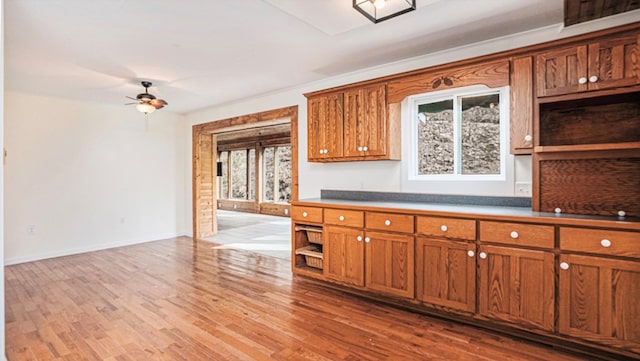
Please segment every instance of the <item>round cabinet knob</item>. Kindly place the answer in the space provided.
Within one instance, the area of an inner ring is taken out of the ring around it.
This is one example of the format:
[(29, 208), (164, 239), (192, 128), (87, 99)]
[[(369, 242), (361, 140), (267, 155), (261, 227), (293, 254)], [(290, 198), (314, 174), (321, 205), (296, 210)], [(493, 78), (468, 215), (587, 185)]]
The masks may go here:
[(612, 243), (610, 240), (606, 239), (602, 239), (600, 243), (602, 247), (608, 248), (611, 247)]
[(587, 78), (585, 77), (581, 77), (581, 79), (580, 77), (578, 81), (579, 83), (580, 84), (586, 84), (587, 82)]
[(302, 215), (302, 216), (306, 218), (308, 215), (308, 213), (307, 212), (303, 212)]
[(358, 151), (363, 151), (363, 147), (359, 146), (361, 147), (358, 147)]
[(368, 151), (368, 147), (366, 146), (364, 146), (363, 149), (363, 151), (366, 151), (364, 152)]
[(365, 242), (368, 243), (370, 242), (370, 238), (369, 237), (365, 237)]
[(555, 214), (556, 212), (558, 214), (562, 212), (561, 208), (555, 208), (554, 212), (555, 210)]
[(324, 154), (328, 154), (328, 149), (324, 149)]
[(474, 251), (473, 250), (469, 250), (467, 253), (468, 257), (474, 257), (475, 255)]
[(487, 254), (485, 252), (481, 252), (480, 251), (479, 256), (481, 259), (485, 259), (487, 258)]
[(533, 138), (532, 137), (531, 135), (526, 135), (524, 138), (525, 142), (531, 142)]
[(357, 241), (360, 242), (363, 240), (362, 236), (357, 236)]
[(621, 211), (618, 212), (618, 216), (620, 217), (624, 217), (626, 216), (626, 212), (621, 210)]
[(510, 234), (510, 237), (514, 239), (517, 239), (519, 236), (518, 232), (514, 231), (513, 230)]
[(391, 225), (391, 221), (389, 220), (385, 220), (385, 222), (384, 222), (386, 226), (390, 226)]
[(589, 82), (594, 83), (598, 81), (598, 77), (594, 75), (590, 77), (589, 78)]
[(442, 225), (440, 228), (442, 232), (446, 232), (448, 229), (449, 228), (445, 225)]
[(560, 264), (560, 268), (563, 270), (565, 270), (569, 269), (569, 264), (565, 262), (561, 262)]
[(322, 149), (320, 149), (319, 152), (320, 154), (324, 154), (324, 150)]
[(345, 217), (341, 215), (340, 217), (339, 215), (339, 220), (342, 221), (344, 221)]

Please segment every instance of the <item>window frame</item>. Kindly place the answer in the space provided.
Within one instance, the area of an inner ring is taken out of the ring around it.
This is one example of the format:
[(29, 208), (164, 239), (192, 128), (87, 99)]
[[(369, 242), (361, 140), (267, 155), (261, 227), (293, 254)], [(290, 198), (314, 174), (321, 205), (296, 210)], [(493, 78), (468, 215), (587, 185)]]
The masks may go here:
[[(408, 177), (409, 181), (504, 181), (507, 176), (507, 163), (509, 144), (509, 86), (490, 88), (483, 85), (477, 86), (472, 86), (420, 94), (409, 97), (408, 102), (410, 108), (409, 115), (410, 128), (409, 151)], [(462, 143), (461, 139), (462, 119), (462, 98), (485, 95), (500, 94), (500, 122), (499, 126), (500, 130), (499, 138), (500, 152), (500, 174), (462, 174)], [(454, 174), (418, 174), (418, 107), (423, 104), (439, 102), (447, 100), (453, 100), (453, 122)]]

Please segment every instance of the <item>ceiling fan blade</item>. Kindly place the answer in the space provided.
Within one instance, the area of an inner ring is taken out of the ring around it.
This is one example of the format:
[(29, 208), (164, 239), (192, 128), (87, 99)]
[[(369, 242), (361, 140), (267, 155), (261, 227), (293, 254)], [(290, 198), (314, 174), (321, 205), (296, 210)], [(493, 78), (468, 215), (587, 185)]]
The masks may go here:
[(139, 102), (132, 102), (128, 103), (126, 103), (123, 105), (128, 105), (139, 104)]
[(149, 103), (157, 109), (163, 108), (165, 105), (169, 105), (168, 104), (165, 100), (161, 99), (154, 99), (149, 102)]
[(127, 98), (132, 100), (136, 100), (137, 102), (138, 99), (128, 96), (124, 96)]

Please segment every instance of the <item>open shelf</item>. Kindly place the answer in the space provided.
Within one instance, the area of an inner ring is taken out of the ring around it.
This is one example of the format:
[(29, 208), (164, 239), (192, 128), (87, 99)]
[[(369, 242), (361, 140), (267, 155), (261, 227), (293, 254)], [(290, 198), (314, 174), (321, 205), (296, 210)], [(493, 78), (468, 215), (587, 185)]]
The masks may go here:
[(640, 141), (635, 142), (612, 143), (592, 144), (567, 145), (545, 146), (538, 146), (533, 149), (537, 153), (543, 153), (576, 152), (596, 151), (617, 150), (627, 150), (640, 149)]
[(294, 230), (295, 234), (293, 248), (294, 252), (294, 269), (298, 271), (305, 271), (322, 274), (323, 270), (323, 247), (322, 234), (323, 230), (322, 226), (306, 224), (294, 224)]

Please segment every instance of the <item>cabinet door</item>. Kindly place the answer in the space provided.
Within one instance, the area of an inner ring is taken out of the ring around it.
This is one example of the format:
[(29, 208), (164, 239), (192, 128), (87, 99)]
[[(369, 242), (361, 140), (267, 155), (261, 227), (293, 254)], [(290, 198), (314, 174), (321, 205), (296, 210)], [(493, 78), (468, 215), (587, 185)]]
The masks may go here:
[(630, 34), (589, 44), (588, 50), (589, 62), (589, 69), (588, 73), (590, 90), (628, 86), (640, 84), (640, 34)]
[(336, 93), (334, 94), (324, 95), (311, 98), (308, 101), (308, 161), (320, 161), (326, 158), (334, 158), (342, 156), (343, 136), (343, 106), (342, 93)]
[(387, 136), (386, 84), (379, 84), (345, 92), (345, 107), (344, 130), (345, 141), (344, 156), (349, 157), (376, 156), (383, 156), (387, 155), (388, 134)]
[(554, 256), (551, 252), (528, 250), (507, 247), (487, 246), (482, 245), (479, 249), (478, 256), (480, 285), (479, 290), (479, 311), (481, 315), (491, 318), (509, 322), (519, 327), (526, 328), (536, 328), (552, 332), (554, 328)]
[[(582, 46), (554, 50), (536, 56), (536, 60), (537, 96), (540, 97), (565, 94), (580, 91), (584, 91), (588, 89), (587, 80), (587, 45)], [(580, 78), (583, 78), (581, 85)]]
[(328, 277), (346, 283), (358, 286), (364, 286), (364, 240), (363, 231), (355, 229), (340, 227), (325, 226), (323, 234), (324, 258), (323, 262), (324, 274)]
[(512, 61), (511, 73), (510, 96), (511, 111), (510, 114), (510, 142), (512, 154), (531, 154), (533, 149), (533, 62), (532, 57), (517, 58)]
[(416, 298), (429, 303), (466, 311), (475, 312), (476, 308), (476, 266), (475, 243), (459, 242), (426, 238), (417, 238), (416, 269)]
[(366, 287), (370, 289), (403, 297), (413, 298), (414, 292), (414, 240), (413, 236), (388, 233), (374, 232), (367, 232), (365, 236), (365, 260), (366, 270), (365, 275)]
[(640, 353), (640, 263), (599, 257), (582, 256), (570, 254), (561, 254), (560, 259), (559, 284), (559, 332), (563, 334)]

